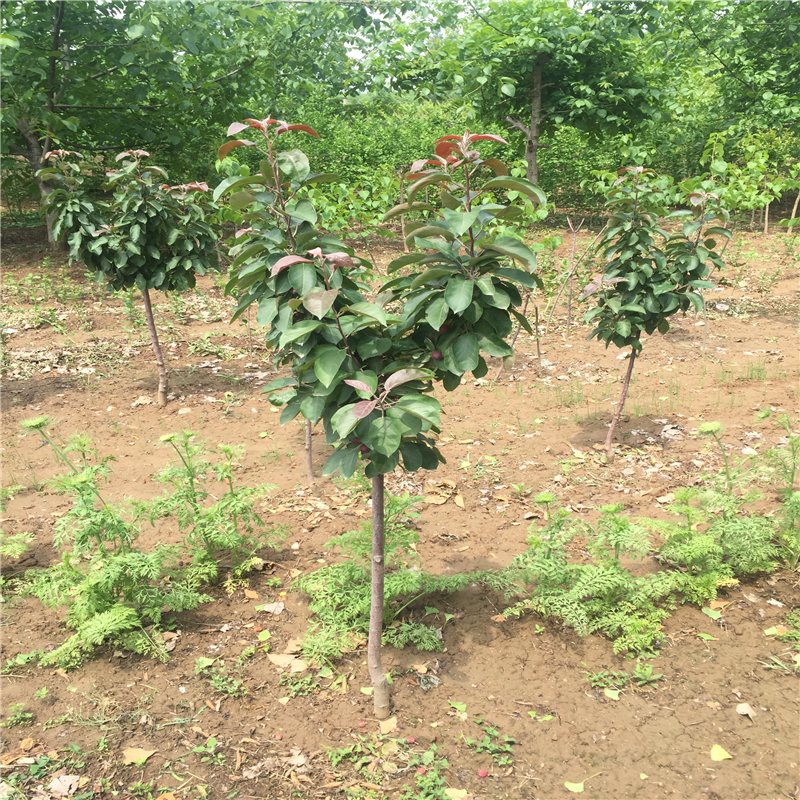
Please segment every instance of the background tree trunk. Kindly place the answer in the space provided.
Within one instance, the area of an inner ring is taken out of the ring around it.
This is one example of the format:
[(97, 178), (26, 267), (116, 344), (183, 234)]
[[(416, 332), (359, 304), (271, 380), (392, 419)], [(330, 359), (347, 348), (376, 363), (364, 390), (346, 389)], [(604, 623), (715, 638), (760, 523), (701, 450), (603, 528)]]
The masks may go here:
[(541, 127), (542, 91), (542, 57), (538, 56), (534, 66), (534, 83), (532, 93), (530, 125), (526, 142), (525, 158), (528, 164), (526, 174), (527, 179), (532, 182), (538, 184), (538, 152)]
[(148, 289), (143, 289), (142, 292), (144, 303), (146, 318), (150, 334), (159, 375), (158, 394), (157, 400), (159, 407), (163, 407), (167, 404), (168, 386), (168, 376), (158, 338)]
[(384, 602), (384, 579), (385, 569), (384, 556), (385, 542), (384, 519), (384, 476), (380, 474), (372, 478), (372, 527), (371, 600), (368, 647), (368, 668), (374, 691), (374, 714), (379, 719), (387, 719), (390, 711), (390, 694), (389, 685), (382, 667), (381, 650)]

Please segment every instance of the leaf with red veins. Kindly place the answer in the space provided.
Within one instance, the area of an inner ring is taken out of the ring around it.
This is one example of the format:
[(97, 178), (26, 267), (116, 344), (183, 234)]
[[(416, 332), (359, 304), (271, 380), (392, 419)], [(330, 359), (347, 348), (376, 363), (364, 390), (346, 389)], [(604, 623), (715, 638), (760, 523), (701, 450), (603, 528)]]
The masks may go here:
[(279, 259), (272, 268), (271, 273), (272, 278), (285, 268), (293, 264), (302, 262), (313, 263), (311, 259), (304, 258), (297, 255), (288, 255)]
[(74, 155), (82, 158), (81, 154), (75, 151), (60, 149), (56, 150), (48, 151), (43, 157), (43, 161), (49, 160), (53, 156), (57, 156)]
[(372, 395), (372, 389), (369, 385), (362, 381), (355, 379), (345, 379), (344, 383), (358, 390), (366, 392)]
[(362, 419), (368, 416), (374, 409), (378, 402), (377, 398), (372, 400), (364, 400), (357, 403), (352, 407), (352, 414), (357, 418)]
[(470, 135), (469, 139), (471, 142), (483, 140), (489, 140), (499, 142), (505, 144), (509, 144), (505, 139), (497, 135), (489, 134), (484, 134), (480, 135)]

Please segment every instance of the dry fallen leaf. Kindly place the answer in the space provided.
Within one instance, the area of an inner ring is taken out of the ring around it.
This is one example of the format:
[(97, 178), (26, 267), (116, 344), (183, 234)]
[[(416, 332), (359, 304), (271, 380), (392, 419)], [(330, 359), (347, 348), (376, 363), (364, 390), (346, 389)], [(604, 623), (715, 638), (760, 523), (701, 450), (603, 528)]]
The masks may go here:
[(397, 720), (396, 716), (379, 722), (379, 726), (382, 734), (386, 735), (390, 732), (396, 729), (397, 725)]
[(277, 666), (284, 669), (288, 668), (292, 673), (301, 672), (308, 668), (305, 661), (297, 658), (293, 655), (289, 654), (272, 654), (270, 653), (266, 655), (270, 661)]
[(741, 703), (736, 706), (736, 710), (738, 714), (749, 717), (752, 721), (756, 715), (756, 713), (748, 703)]
[(455, 503), (458, 507), (463, 509), (465, 506), (464, 500), (462, 495), (460, 493), (455, 496), (454, 501)]
[(425, 495), (424, 499), (427, 504), (441, 505), (446, 503), (448, 498), (438, 495)]
[(145, 750), (141, 748), (131, 747), (123, 749), (123, 764), (127, 765), (132, 764), (141, 765), (150, 757), (158, 751), (154, 750)]
[(715, 744), (711, 749), (710, 754), (711, 760), (716, 761), (721, 761), (734, 758), (726, 751), (720, 746)]
[(729, 605), (731, 601), (714, 600), (709, 603), (709, 607), (712, 609), (724, 609)]
[(446, 788), (444, 793), (446, 797), (452, 800), (462, 800), (468, 796), (467, 790), (454, 788)]
[(33, 738), (28, 737), (20, 741), (19, 745), (20, 749), (24, 752), (28, 752), (35, 746), (36, 742)]
[(75, 793), (79, 786), (80, 777), (76, 775), (63, 775), (53, 779), (46, 788), (56, 797), (67, 797)]
[(506, 621), (506, 619), (503, 614), (499, 614), (491, 616), (491, 620), (495, 622), (501, 623)]
[(272, 602), (274, 603), (263, 604), (255, 609), (276, 615), (280, 615), (285, 609), (285, 604), (282, 602)]
[(256, 600), (254, 599), (259, 599), (259, 595), (258, 592), (252, 590), (246, 589), (245, 588), (244, 593), (246, 598)]

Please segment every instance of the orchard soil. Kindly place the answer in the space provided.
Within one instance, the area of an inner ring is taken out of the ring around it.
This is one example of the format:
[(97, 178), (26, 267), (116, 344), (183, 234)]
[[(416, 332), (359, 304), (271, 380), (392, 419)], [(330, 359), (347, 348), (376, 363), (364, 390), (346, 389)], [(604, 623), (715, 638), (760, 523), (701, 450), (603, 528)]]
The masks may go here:
[[(584, 782), (586, 798), (800, 798), (797, 675), (764, 668), (773, 656), (793, 665), (791, 649), (763, 633), (800, 605), (799, 574), (783, 570), (720, 593), (728, 605), (718, 622), (687, 604), (665, 622), (666, 644), (651, 664), (662, 677), (652, 686), (627, 688), (615, 702), (585, 680), (588, 672), (634, 670), (601, 636), (582, 638), (552, 619), (502, 620), (502, 600), (479, 588), (421, 601), (408, 610), (420, 617), (426, 605), (438, 608), (444, 649), (439, 653), (384, 649), (385, 668), (392, 670), (395, 729), (382, 733), (371, 712), (365, 651), (360, 650), (334, 665), (345, 685), (321, 678), (310, 695), (289, 698), (279, 670), (262, 652), (246, 662), (247, 696), (237, 699), (216, 692), (194, 672), (196, 657), (223, 657), (228, 665), (267, 628), (273, 653), (281, 653), (308, 628), (307, 597), (292, 590), (292, 579), (339, 558), (325, 543), (369, 517), (368, 497), (354, 485), (320, 476), (328, 450), (320, 431), (314, 430), (315, 485), (305, 483), (303, 430), (299, 421), (284, 427), (259, 390), (276, 374), (255, 325), (228, 325), (232, 303), (208, 277), (184, 301), (159, 298), (157, 318), (175, 397), (163, 410), (152, 404), (158, 380), (146, 329), (131, 308), (86, 280), (80, 265), (66, 268), (55, 289), (67, 300), (33, 299), (25, 275), (56, 275), (58, 255), (43, 269), (46, 247), (41, 228), (3, 231), (3, 344), (2, 487), (23, 486), (6, 505), (2, 521), (6, 533), (30, 531), (37, 536), (28, 554), (2, 564), (5, 579), (51, 563), (53, 523), (69, 506), (64, 496), (38, 486), (58, 472), (50, 451), (18, 422), (48, 413), (62, 438), (79, 431), (90, 435), (101, 453), (116, 457), (105, 497), (151, 499), (164, 489), (151, 476), (172, 459), (159, 437), (188, 427), (209, 444), (244, 443), (248, 451), (240, 482), (276, 484), (261, 511), (289, 531), (284, 546), (265, 555), (270, 564), (229, 595), (218, 589), (216, 600), (180, 617), (174, 650), (166, 664), (108, 650), (72, 673), (21, 667), (1, 677), (3, 718), (15, 702), (33, 714), (31, 727), (3, 727), (2, 777), (29, 775), (31, 760), (42, 756), (57, 771), (21, 782), (27, 797), (54, 797), (45, 787), (58, 775), (78, 775), (74, 797), (281, 798), (397, 797), (421, 775), (406, 762), (436, 744), (449, 765), (441, 770), (451, 798), (557, 798), (573, 796), (564, 784)], [(602, 448), (626, 363), (618, 351), (587, 340), (581, 305), (569, 330), (562, 301), (546, 331), (546, 301), (538, 296), (541, 352), (524, 330), (516, 343), (516, 363), (495, 380), (500, 364), (441, 398), (445, 412), (441, 444), (448, 463), (436, 472), (392, 476), (387, 487), (428, 497), (419, 504), (419, 553), (425, 570), (444, 574), (503, 566), (524, 549), (529, 526), (542, 524), (533, 494), (550, 490), (577, 514), (593, 522), (604, 504), (621, 502), (630, 514), (664, 518), (663, 504), (678, 487), (697, 484), (722, 467), (715, 443), (696, 437), (699, 422), (721, 420), (732, 458), (748, 447), (766, 451), (782, 433), (771, 421), (757, 422), (754, 412), (767, 406), (798, 419), (798, 260), (786, 234), (739, 234), (738, 259), (721, 288), (708, 295), (708, 314), (677, 318), (668, 334), (646, 340), (616, 439), (617, 456), (606, 463)], [(3, 658), (58, 645), (68, 635), (58, 614), (12, 593), (3, 596)], [(499, 766), (464, 741), (484, 738), (474, 718), (481, 717), (514, 740), (511, 765)], [(362, 740), (386, 747), (389, 755), (333, 765), (328, 752)], [(141, 547), (178, 536), (167, 523), (142, 529)], [(192, 751), (212, 737), (219, 744), (214, 764)], [(140, 765), (123, 763), (131, 746), (155, 752)], [(382, 266), (396, 254), (383, 240), (372, 249)], [(255, 608), (272, 600), (286, 604), (277, 617)], [(765, 514), (778, 506), (769, 486), (761, 503)], [(650, 557), (629, 567), (640, 572), (658, 568)], [(715, 744), (733, 756), (721, 762), (709, 758)], [(569, 231), (552, 264), (569, 257)], [(752, 719), (736, 712), (743, 701), (756, 711)]]

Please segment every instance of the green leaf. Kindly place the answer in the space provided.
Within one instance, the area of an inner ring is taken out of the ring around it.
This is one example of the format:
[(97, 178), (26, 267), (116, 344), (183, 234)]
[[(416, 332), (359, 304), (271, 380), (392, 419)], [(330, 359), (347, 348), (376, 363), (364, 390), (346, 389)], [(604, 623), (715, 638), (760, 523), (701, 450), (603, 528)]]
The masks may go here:
[[(480, 212), (480, 207), (468, 212), (460, 212), (446, 208), (441, 211), (450, 228), (455, 235), (461, 237), (474, 225)], [(418, 235), (429, 235), (425, 233), (417, 232)]]
[(452, 268), (439, 267), (430, 269), (416, 277), (412, 282), (410, 288), (413, 289), (418, 288), (431, 281), (439, 279), (448, 275), (452, 275), (454, 271)]
[(385, 326), (388, 324), (386, 313), (381, 307), (373, 303), (363, 302), (352, 304), (348, 309), (349, 311), (358, 315), (369, 317), (376, 320)]
[(435, 398), (426, 395), (410, 394), (400, 398), (394, 406), (394, 408), (400, 409), (407, 413), (415, 416), (438, 427), (440, 420), (441, 406)]
[(425, 253), (411, 253), (409, 254), (405, 254), (391, 261), (387, 267), (387, 272), (390, 274), (397, 271), (403, 267), (420, 261), (425, 257)]
[(316, 322), (312, 320), (303, 320), (294, 325), (282, 334), (280, 341), (280, 347), (284, 347), (292, 342), (302, 338), (319, 328), (323, 324), (320, 322)]
[(460, 336), (455, 340), (451, 346), (451, 351), (453, 359), (458, 369), (462, 374), (473, 370), (478, 366), (480, 350), (477, 337), (473, 334), (467, 333)]
[(281, 171), (291, 179), (301, 182), (307, 178), (310, 172), (309, 162), (307, 157), (301, 150), (294, 149), (289, 151), (278, 153), (276, 159), (278, 165)]
[(471, 304), (472, 300), (475, 282), (472, 280), (465, 280), (459, 277), (453, 277), (448, 282), (444, 294), (444, 299), (451, 310), (455, 313), (461, 313)]
[(387, 338), (372, 337), (358, 342), (357, 351), (360, 358), (367, 359), (381, 355), (387, 352), (392, 346), (392, 340)]
[(312, 394), (305, 397), (300, 404), (300, 411), (305, 418), (315, 424), (319, 421), (325, 408), (327, 400), (325, 396), (316, 395)]
[(719, 620), (722, 616), (722, 612), (716, 609), (712, 609), (709, 607), (703, 607), (702, 612), (712, 619), (715, 620)]
[(400, 450), (404, 467), (409, 472), (414, 472), (421, 468), (423, 463), (423, 457), (419, 445), (415, 442), (405, 441), (401, 443)]
[[(531, 269), (535, 269), (536, 265), (536, 254), (526, 245), (522, 242), (512, 237), (498, 237), (495, 241), (488, 245), (487, 244), (485, 249), (499, 252), (504, 255), (512, 257), (528, 264)], [(534, 288), (523, 283), (528, 288)], [(519, 280), (515, 276), (513, 280)], [(498, 274), (503, 274), (498, 270)]]
[(326, 388), (331, 385), (347, 355), (346, 350), (330, 346), (324, 348), (314, 363), (314, 372)]
[(369, 431), (369, 439), (372, 449), (381, 454), (388, 457), (394, 453), (399, 447), (401, 442), (405, 427), (399, 420), (386, 417), (382, 417), (372, 421)]
[(512, 355), (514, 351), (508, 344), (499, 337), (493, 334), (478, 334), (478, 342), (481, 350), (490, 356), (497, 357), (506, 357)]
[(516, 88), (513, 84), (509, 83), (501, 84), (500, 90), (503, 95), (510, 97), (514, 97), (516, 93)]
[(492, 274), (503, 277), (515, 282), (528, 289), (534, 289), (537, 285), (535, 277), (531, 274), (522, 270), (502, 267), (494, 270)]
[(304, 199), (289, 201), (286, 205), (286, 211), (294, 218), (306, 221), (314, 225), (317, 221), (317, 214), (312, 203)]
[(352, 413), (352, 411), (356, 404), (352, 403), (341, 408), (331, 416), (331, 425), (342, 439), (349, 435), (361, 420)]
[(302, 262), (292, 264), (289, 268), (288, 273), (289, 284), (297, 293), (301, 297), (309, 292), (317, 286), (317, 272), (314, 264)]
[(302, 302), (303, 306), (312, 314), (320, 319), (331, 309), (339, 292), (335, 289), (326, 290), (320, 289), (315, 289), (303, 295)]
[(281, 378), (278, 378), (272, 381), (260, 391), (262, 394), (267, 393), (290, 386), (295, 385), (297, 382), (296, 378), (292, 377), (285, 377)]
[(426, 311), (425, 319), (434, 330), (439, 331), (447, 317), (449, 313), (449, 308), (443, 296), (440, 296), (429, 305)]
[(534, 200), (542, 206), (546, 206), (546, 195), (538, 186), (522, 178), (513, 178), (503, 176), (492, 178), (483, 185), (483, 190), (498, 188), (503, 188), (522, 193)]
[(357, 449), (345, 449), (344, 448), (336, 451), (330, 456), (323, 467), (322, 474), (326, 476), (334, 473), (338, 471), (342, 476), (346, 478), (353, 475), (357, 467), (359, 452)]

